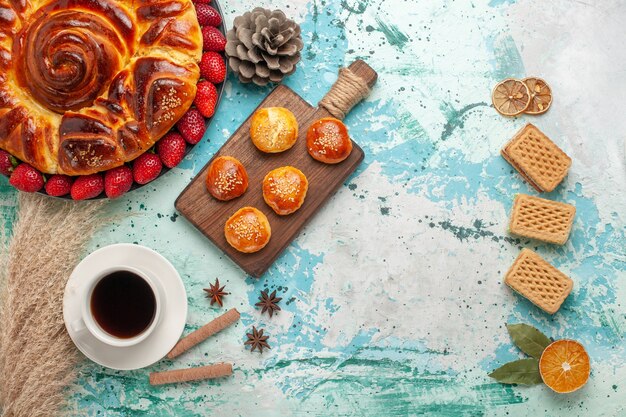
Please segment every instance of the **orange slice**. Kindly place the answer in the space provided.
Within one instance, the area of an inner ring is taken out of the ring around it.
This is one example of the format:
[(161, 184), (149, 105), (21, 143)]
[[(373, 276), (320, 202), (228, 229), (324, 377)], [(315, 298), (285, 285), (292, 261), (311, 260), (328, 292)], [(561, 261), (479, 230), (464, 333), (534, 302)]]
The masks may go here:
[(496, 85), (492, 94), (492, 101), (495, 108), (499, 113), (505, 116), (515, 116), (522, 113), (528, 108), (531, 99), (529, 90), (525, 83), (516, 79), (505, 79)]
[(552, 102), (552, 96), (550, 87), (544, 80), (534, 77), (530, 77), (522, 80), (525, 83), (529, 90), (531, 99), (528, 107), (524, 112), (528, 114), (535, 115), (545, 113), (549, 108)]
[(541, 356), (539, 363), (539, 370), (544, 383), (554, 391), (558, 393), (569, 393), (577, 390), (584, 386), (589, 377), (590, 371), (590, 362), (589, 357), (583, 346), (579, 342), (572, 340), (557, 340), (546, 347)]

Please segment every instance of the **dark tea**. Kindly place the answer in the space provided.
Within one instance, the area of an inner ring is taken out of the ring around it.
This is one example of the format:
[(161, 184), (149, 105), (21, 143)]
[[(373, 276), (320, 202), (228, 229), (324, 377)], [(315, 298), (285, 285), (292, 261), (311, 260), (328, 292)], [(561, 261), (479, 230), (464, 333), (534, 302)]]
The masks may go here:
[(115, 337), (127, 339), (137, 336), (150, 326), (156, 313), (156, 298), (150, 285), (140, 276), (130, 271), (120, 270), (105, 276), (96, 284), (91, 296), (91, 311), (95, 320), (104, 331)]

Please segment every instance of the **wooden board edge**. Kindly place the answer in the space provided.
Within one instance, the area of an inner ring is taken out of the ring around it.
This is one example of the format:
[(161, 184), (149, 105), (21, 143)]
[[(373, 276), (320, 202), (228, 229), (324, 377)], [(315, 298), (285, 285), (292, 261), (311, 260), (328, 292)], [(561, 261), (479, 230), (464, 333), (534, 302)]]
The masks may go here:
[(356, 75), (360, 77), (365, 81), (370, 89), (376, 84), (378, 78), (378, 74), (371, 66), (361, 59), (357, 59), (349, 65), (349, 69)]

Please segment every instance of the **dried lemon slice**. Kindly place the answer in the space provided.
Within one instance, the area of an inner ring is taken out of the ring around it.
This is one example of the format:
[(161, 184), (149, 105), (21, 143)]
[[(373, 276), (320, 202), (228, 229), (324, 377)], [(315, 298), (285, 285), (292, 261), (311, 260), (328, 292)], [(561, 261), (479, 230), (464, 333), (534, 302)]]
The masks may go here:
[(531, 98), (529, 106), (524, 112), (528, 114), (537, 115), (546, 112), (549, 108), (552, 102), (552, 96), (550, 87), (544, 80), (534, 77), (530, 77), (522, 80), (525, 83), (529, 90)]
[(516, 79), (505, 79), (496, 85), (492, 94), (492, 101), (495, 108), (499, 113), (505, 116), (515, 116), (525, 111), (528, 107), (531, 100), (530, 91), (524, 82)]

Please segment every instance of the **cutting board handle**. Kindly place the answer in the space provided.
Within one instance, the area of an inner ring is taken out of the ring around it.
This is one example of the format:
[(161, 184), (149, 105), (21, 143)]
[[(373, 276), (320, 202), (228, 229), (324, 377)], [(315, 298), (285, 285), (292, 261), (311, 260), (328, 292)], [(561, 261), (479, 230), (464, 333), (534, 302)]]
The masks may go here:
[(353, 62), (348, 68), (340, 68), (338, 78), (327, 94), (320, 101), (318, 105), (324, 108), (331, 114), (338, 119), (343, 120), (353, 107), (370, 94), (371, 89), (376, 82), (378, 76), (375, 70), (362, 60), (359, 59)]

